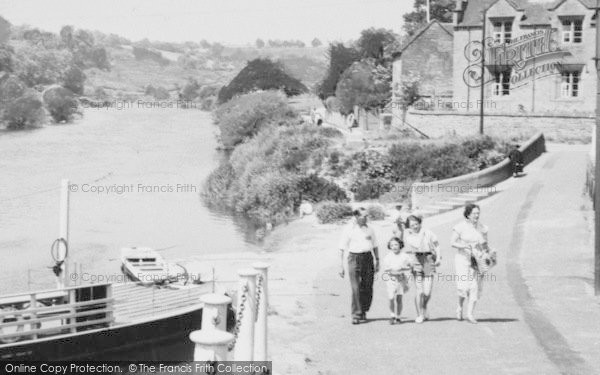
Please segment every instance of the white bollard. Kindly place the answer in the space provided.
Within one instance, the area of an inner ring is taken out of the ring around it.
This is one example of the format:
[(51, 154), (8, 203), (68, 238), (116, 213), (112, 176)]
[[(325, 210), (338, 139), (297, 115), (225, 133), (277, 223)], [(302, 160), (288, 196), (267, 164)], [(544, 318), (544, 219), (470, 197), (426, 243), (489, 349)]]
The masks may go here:
[[(237, 271), (240, 278), (237, 299), (236, 323), (239, 318), (239, 314), (242, 313), (238, 335), (235, 346), (235, 354), (234, 359), (237, 361), (252, 361), (254, 352), (254, 330), (256, 305), (255, 304), (256, 282), (258, 271), (248, 268)], [(247, 285), (248, 290), (244, 291)], [(247, 294), (244, 300), (244, 294)]]
[(200, 299), (204, 304), (202, 315), (202, 330), (218, 329), (219, 330), (226, 331), (227, 317), (227, 307), (232, 301), (230, 297), (223, 295), (210, 293), (202, 295)]
[(68, 265), (69, 260), (68, 257), (68, 251), (67, 247), (69, 244), (69, 216), (70, 194), (70, 183), (68, 179), (62, 179), (61, 182), (60, 207), (59, 236), (58, 238), (64, 239), (65, 243), (61, 242), (57, 244), (58, 248), (57, 253), (58, 260), (63, 260), (64, 262), (61, 266), (61, 273), (57, 279), (57, 288), (61, 289), (69, 286), (70, 279), (68, 273), (69, 272)]
[[(258, 297), (258, 312), (256, 317), (255, 336), (254, 361), (267, 361), (268, 350), (267, 339), (268, 294), (268, 272), (269, 264), (261, 262), (257, 262), (252, 265), (259, 273), (262, 279), (260, 282), (260, 297)], [(257, 279), (257, 294), (259, 289), (258, 278)]]
[(234, 338), (233, 334), (215, 329), (203, 330), (204, 329), (191, 332), (189, 338), (195, 343), (194, 356), (194, 361), (228, 361), (228, 345)]

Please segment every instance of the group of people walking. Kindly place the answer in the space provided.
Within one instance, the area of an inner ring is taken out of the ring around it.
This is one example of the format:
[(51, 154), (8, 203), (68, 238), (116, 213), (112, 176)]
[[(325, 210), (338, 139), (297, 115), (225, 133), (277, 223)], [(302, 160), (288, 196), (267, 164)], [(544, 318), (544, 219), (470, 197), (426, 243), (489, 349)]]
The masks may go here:
[[(428, 306), (430, 300), (435, 272), (442, 262), (441, 246), (436, 235), (424, 227), (421, 216), (411, 215), (404, 219), (400, 214), (396, 220), (393, 237), (387, 242), (388, 253), (380, 264), (378, 244), (372, 227), (367, 224), (367, 211), (361, 208), (353, 211), (354, 219), (345, 229), (340, 242), (341, 256), (341, 270), (340, 275), (344, 278), (346, 261), (352, 292), (351, 310), (353, 325), (365, 320), (372, 303), (374, 276), (382, 268), (382, 278), (385, 282), (389, 301), (390, 317), (390, 324), (401, 324), (402, 298), (413, 284), (415, 289), (416, 323), (422, 323), (429, 319)], [(458, 298), (455, 318), (462, 321), (464, 308), (466, 308), (465, 318), (471, 323), (477, 323), (474, 314), (475, 305), (481, 295), (484, 272), (478, 264), (477, 260), (483, 254), (491, 254), (487, 241), (487, 227), (479, 222), (480, 208), (474, 204), (467, 204), (464, 209), (464, 219), (453, 228), (449, 246), (456, 248), (455, 263), (455, 276)], [(490, 259), (495, 265), (495, 255)]]

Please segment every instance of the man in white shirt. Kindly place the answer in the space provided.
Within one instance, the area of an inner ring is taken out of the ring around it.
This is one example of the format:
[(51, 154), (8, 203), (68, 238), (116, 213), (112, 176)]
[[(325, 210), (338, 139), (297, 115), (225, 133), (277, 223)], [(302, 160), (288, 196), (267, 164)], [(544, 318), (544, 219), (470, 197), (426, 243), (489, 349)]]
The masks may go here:
[(341, 259), (341, 271), (340, 275), (344, 277), (344, 257), (346, 250), (348, 253), (348, 270), (352, 291), (352, 324), (357, 324), (362, 320), (366, 320), (366, 313), (370, 309), (373, 293), (373, 289), (374, 273), (378, 271), (379, 265), (378, 247), (373, 229), (367, 225), (367, 214), (364, 208), (353, 211), (354, 219), (345, 229), (340, 241)]

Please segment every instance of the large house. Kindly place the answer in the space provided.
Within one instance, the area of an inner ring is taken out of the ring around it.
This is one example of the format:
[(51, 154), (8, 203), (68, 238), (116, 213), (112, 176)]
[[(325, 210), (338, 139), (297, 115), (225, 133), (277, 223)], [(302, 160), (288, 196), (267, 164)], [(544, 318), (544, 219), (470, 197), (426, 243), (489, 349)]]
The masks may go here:
[[(457, 0), (454, 15), (451, 37), (452, 42), (451, 73), (428, 75), (436, 79), (426, 81), (420, 94), (430, 106), (416, 109), (452, 110), (460, 112), (478, 112), (483, 105), (486, 112), (559, 115), (579, 115), (590, 114), (595, 111), (596, 89), (595, 46), (595, 0)], [(409, 73), (403, 69), (406, 64), (426, 52), (446, 58), (447, 37), (437, 40), (438, 47), (429, 47), (431, 31), (434, 21), (409, 42), (394, 62), (394, 88), (398, 89), (403, 79), (409, 79)], [(445, 89), (444, 96), (432, 91), (430, 87), (445, 88), (451, 84), (451, 100), (445, 99), (450, 96)], [(437, 66), (419, 66), (414, 72), (418, 74), (424, 69), (440, 70)], [(425, 50), (416, 55), (409, 52), (410, 47)], [(446, 24), (438, 25), (447, 29)]]

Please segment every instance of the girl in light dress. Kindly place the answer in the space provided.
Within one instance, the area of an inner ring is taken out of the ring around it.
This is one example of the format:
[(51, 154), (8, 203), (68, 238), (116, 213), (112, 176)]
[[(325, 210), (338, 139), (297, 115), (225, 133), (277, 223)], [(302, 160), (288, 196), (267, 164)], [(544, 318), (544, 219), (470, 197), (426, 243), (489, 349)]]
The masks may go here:
[(408, 273), (411, 269), (411, 257), (402, 250), (404, 245), (401, 239), (397, 237), (392, 237), (388, 243), (388, 248), (390, 251), (383, 260), (383, 266), (389, 302), (390, 314), (390, 324), (401, 323), (402, 297), (409, 289), (408, 282)]

